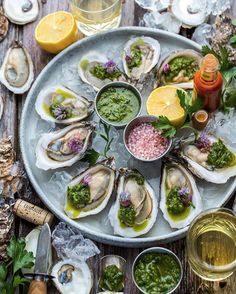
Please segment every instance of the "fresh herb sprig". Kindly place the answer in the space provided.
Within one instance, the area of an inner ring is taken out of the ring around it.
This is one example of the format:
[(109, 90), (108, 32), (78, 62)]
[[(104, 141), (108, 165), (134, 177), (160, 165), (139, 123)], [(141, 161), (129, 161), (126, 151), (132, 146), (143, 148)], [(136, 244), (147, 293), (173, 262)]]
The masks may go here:
[[(232, 47), (236, 48), (236, 35), (234, 35), (229, 39), (231, 40), (229, 40)], [(232, 21), (232, 25), (235, 26), (236, 26), (236, 19), (233, 19)]]
[(24, 268), (31, 268), (34, 264), (34, 260), (33, 253), (26, 250), (25, 249), (26, 244), (24, 238), (18, 238), (20, 239), (13, 238), (10, 243), (7, 249), (7, 254), (12, 260), (12, 266), (7, 267), (6, 263), (0, 263), (0, 294), (14, 294), (16, 289), (18, 285), (24, 285), (30, 281), (22, 276), (21, 269)]
[(175, 127), (174, 127), (166, 116), (159, 116), (158, 120), (151, 123), (153, 127), (162, 131), (162, 136), (167, 138), (171, 138), (175, 136), (177, 131)]
[(94, 165), (94, 163), (95, 165), (97, 161), (100, 156), (100, 153), (96, 151), (96, 150), (92, 148), (93, 149), (90, 149), (88, 150), (83, 158), (82, 160), (81, 158), (81, 161), (90, 163), (89, 164), (89, 167)]

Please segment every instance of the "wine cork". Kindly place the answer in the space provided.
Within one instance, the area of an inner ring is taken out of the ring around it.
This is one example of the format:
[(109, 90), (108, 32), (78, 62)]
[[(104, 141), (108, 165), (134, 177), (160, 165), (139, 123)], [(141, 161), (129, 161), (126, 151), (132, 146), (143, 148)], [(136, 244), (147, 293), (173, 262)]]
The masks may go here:
[(18, 199), (15, 204), (13, 210), (15, 214), (19, 217), (24, 219), (34, 224), (38, 225), (42, 225), (46, 223), (48, 223), (50, 226), (53, 220), (54, 216), (54, 215), (48, 211), (41, 208), (31, 203), (25, 201), (21, 199)]

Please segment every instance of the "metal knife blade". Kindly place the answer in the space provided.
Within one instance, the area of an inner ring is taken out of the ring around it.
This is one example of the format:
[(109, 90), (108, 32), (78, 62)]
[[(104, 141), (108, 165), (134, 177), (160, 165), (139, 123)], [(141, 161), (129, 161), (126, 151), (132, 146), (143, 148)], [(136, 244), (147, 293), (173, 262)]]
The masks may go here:
[(47, 224), (48, 223), (44, 224), (39, 235), (37, 248), (36, 255), (35, 265), (35, 269), (34, 273), (37, 274), (48, 274), (48, 265), (51, 247), (51, 233), (49, 225)]

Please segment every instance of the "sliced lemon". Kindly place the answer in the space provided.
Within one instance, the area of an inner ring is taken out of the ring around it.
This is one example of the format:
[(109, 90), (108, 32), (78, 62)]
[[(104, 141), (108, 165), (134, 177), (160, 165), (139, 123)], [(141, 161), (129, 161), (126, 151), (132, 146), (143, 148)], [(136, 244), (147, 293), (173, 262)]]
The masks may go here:
[(147, 101), (147, 111), (149, 115), (162, 116), (166, 116), (170, 121), (173, 125), (177, 127), (182, 125), (184, 123), (185, 119), (185, 112), (183, 108), (181, 107), (179, 98), (176, 93), (177, 90), (181, 90), (181, 91), (185, 92), (184, 90), (173, 86), (164, 86), (156, 89), (151, 93)]
[(78, 39), (78, 30), (75, 19), (71, 13), (64, 11), (59, 11), (46, 16), (40, 21), (35, 30), (35, 38), (39, 46), (43, 49), (51, 53), (55, 54), (61, 51), (70, 45)]

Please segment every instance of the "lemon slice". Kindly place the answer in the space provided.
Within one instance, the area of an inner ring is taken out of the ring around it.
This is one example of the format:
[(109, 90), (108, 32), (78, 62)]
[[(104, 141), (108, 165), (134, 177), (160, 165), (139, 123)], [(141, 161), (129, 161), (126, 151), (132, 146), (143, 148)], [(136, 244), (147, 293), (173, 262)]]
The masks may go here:
[(185, 119), (185, 112), (183, 108), (181, 107), (179, 98), (176, 93), (177, 90), (181, 90), (181, 91), (185, 92), (183, 89), (172, 86), (164, 86), (156, 89), (151, 93), (147, 101), (147, 111), (149, 115), (162, 116), (166, 116), (175, 127), (181, 126), (184, 123)]
[(71, 13), (64, 11), (59, 11), (46, 16), (40, 21), (35, 30), (35, 38), (39, 46), (43, 49), (51, 53), (57, 53), (61, 51), (70, 45), (78, 39), (78, 30), (75, 19)]

